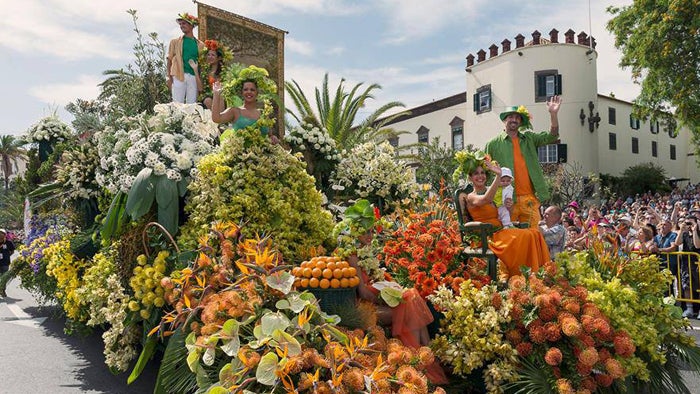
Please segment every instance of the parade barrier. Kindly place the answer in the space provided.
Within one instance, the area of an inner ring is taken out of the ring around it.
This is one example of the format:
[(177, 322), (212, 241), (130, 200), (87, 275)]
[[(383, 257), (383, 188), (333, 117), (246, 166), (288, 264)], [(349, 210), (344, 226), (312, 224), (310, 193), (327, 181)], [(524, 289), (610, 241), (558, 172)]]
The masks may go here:
[[(670, 291), (675, 297), (677, 301), (689, 302), (695, 304), (700, 304), (700, 296), (696, 293), (698, 288), (700, 288), (700, 280), (698, 274), (698, 263), (700, 260), (700, 254), (696, 252), (668, 252), (664, 253), (656, 253), (660, 261), (660, 267), (669, 269), (674, 277), (674, 281), (671, 286)], [(683, 292), (685, 282), (688, 292)]]

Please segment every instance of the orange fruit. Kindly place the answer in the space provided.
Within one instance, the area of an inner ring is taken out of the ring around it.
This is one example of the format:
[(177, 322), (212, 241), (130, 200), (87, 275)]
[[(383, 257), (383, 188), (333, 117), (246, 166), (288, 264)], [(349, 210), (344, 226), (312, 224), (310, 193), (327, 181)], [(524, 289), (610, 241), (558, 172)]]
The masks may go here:
[(336, 263), (334, 262), (329, 262), (326, 264), (326, 268), (330, 269), (332, 272), (336, 267)]
[(305, 278), (309, 278), (312, 277), (312, 272), (311, 268), (305, 267), (307, 268), (303, 268), (302, 273), (302, 274)]
[(301, 267), (300, 267), (294, 266), (296, 267), (293, 267), (291, 272), (293, 276), (297, 277), (300, 276)]
[(309, 263), (308, 261), (303, 261), (300, 265), (301, 268), (305, 268), (308, 267)]
[(349, 267), (349, 265), (347, 261), (339, 261), (341, 262), (337, 262), (336, 265), (337, 268), (345, 268)]
[(349, 287), (349, 282), (348, 278), (344, 278), (340, 279), (340, 285), (342, 288), (346, 288)]
[(324, 270), (323, 268), (322, 275), (323, 277), (329, 279), (333, 278), (333, 271), (330, 269), (329, 268), (325, 268)]
[(320, 268), (316, 267), (314, 268), (313, 268), (311, 273), (314, 278), (320, 278), (322, 275), (322, 271)]
[(343, 277), (343, 270), (341, 269), (335, 269), (333, 272), (333, 277), (337, 279), (339, 279)]
[(326, 268), (326, 262), (324, 261), (318, 261), (317, 263), (316, 261), (315, 267), (320, 269), (322, 270)]
[(342, 269), (343, 276), (344, 278), (348, 278), (354, 275), (351, 275), (349, 267), (347, 267)]
[(354, 287), (358, 285), (359, 285), (359, 277), (355, 276), (349, 279), (349, 285), (350, 287)]
[(301, 279), (295, 279), (294, 284), (293, 284), (295, 288), (299, 288), (300, 286)]
[(303, 287), (308, 287), (309, 283), (309, 279), (305, 278), (304, 278), (300, 280), (300, 287), (305, 288)]
[(339, 288), (340, 286), (340, 281), (341, 280), (333, 278), (335, 279), (330, 280), (330, 284), (331, 288)]
[(319, 281), (319, 287), (323, 289), (326, 289), (330, 287), (330, 280), (326, 278), (324, 278)]
[(357, 271), (355, 267), (349, 267), (348, 269), (350, 273), (350, 277), (352, 277), (357, 275)]
[(331, 258), (332, 260), (330, 261), (336, 262), (340, 261), (340, 258), (337, 256), (332, 256)]
[(312, 277), (314, 278), (309, 279), (309, 287), (314, 288), (320, 287), (319, 286), (319, 279), (316, 277)]

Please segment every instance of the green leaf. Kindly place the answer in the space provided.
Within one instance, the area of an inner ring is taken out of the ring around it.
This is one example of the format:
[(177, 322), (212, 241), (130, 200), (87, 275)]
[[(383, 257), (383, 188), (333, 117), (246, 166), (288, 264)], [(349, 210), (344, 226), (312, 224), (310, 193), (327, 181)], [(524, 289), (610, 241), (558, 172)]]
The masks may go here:
[(156, 201), (159, 206), (169, 206), (174, 203), (177, 199), (178, 193), (177, 182), (173, 180), (168, 179), (165, 175), (155, 176), (155, 193)]
[(221, 348), (223, 352), (229, 356), (233, 356), (236, 355), (240, 347), (240, 339), (238, 334), (239, 328), (239, 322), (234, 319), (230, 319), (224, 323), (221, 331), (222, 339), (222, 344)]
[(285, 271), (278, 271), (266, 277), (266, 282), (268, 286), (272, 288), (281, 292), (286, 295), (291, 291), (295, 278), (289, 272)]
[(152, 357), (154, 353), (158, 341), (158, 337), (154, 335), (149, 337), (148, 338), (136, 363), (130, 375), (127, 380), (127, 384), (130, 384), (138, 378), (144, 369), (147, 363)]
[(193, 350), (195, 351), (190, 351), (190, 352), (187, 357), (187, 364), (191, 371), (194, 372), (198, 370), (199, 364), (200, 355), (198, 350)]
[(155, 187), (152, 176), (152, 169), (148, 168), (144, 168), (138, 174), (129, 192), (126, 205), (126, 213), (130, 215), (132, 219), (136, 220), (148, 212), (152, 205), (155, 198)]
[(184, 177), (186, 178), (183, 178), (179, 181), (177, 183), (178, 192), (180, 197), (184, 197), (187, 191), (190, 182), (190, 178), (188, 177)]
[(261, 330), (262, 335), (266, 336), (270, 336), (275, 330), (286, 330), (290, 325), (290, 320), (283, 314), (278, 312), (276, 313), (272, 313), (270, 312), (261, 317)]
[(399, 305), (402, 301), (403, 290), (389, 287), (381, 288), (380, 294), (381, 298), (387, 303), (387, 305), (393, 308)]
[(288, 333), (281, 330), (275, 330), (272, 335), (272, 338), (277, 342), (277, 346), (281, 349), (287, 349), (287, 356), (295, 356), (301, 353), (301, 346), (294, 336)]
[(101, 238), (108, 241), (109, 240), (116, 235), (120, 228), (125, 217), (125, 207), (128, 196), (120, 191), (114, 197), (110, 205), (110, 207), (106, 215), (105, 221), (100, 231)]
[(215, 386), (211, 386), (207, 392), (207, 394), (230, 394), (231, 392), (227, 389), (222, 386), (218, 385), (213, 385)]
[(175, 235), (177, 233), (178, 229), (179, 214), (178, 211), (178, 204), (171, 204), (167, 206), (158, 205), (158, 221), (171, 235)]
[(306, 300), (298, 293), (287, 294), (286, 298), (279, 300), (275, 305), (277, 309), (282, 310), (290, 309), (292, 312), (297, 313), (301, 312), (305, 306), (310, 304), (310, 301)]
[(261, 359), (256, 370), (256, 378), (258, 383), (269, 386), (273, 386), (277, 378), (275, 372), (276, 372), (277, 366), (279, 360), (277, 356), (274, 352), (267, 352)]

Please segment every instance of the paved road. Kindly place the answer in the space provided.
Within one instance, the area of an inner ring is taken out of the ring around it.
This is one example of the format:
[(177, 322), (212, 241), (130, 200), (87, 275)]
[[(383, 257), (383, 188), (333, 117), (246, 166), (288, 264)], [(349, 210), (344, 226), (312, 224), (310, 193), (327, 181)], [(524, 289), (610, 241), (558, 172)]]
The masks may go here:
[(18, 280), (12, 280), (7, 289), (8, 297), (0, 299), (0, 393), (16, 394), (21, 393), (107, 393), (111, 394), (132, 393), (152, 393), (155, 380), (155, 368), (147, 369), (142, 376), (130, 385), (125, 384), (129, 373), (114, 375), (110, 373), (104, 361), (101, 333), (97, 332), (85, 338), (66, 335), (63, 331), (65, 322), (63, 318), (58, 317), (56, 306), (39, 307), (29, 292), (18, 287)]
[[(133, 393), (152, 393), (156, 374), (155, 368), (147, 368), (139, 379), (131, 385), (126, 384), (128, 373), (112, 375), (104, 363), (103, 346), (99, 331), (85, 338), (66, 335), (63, 331), (65, 319), (58, 317), (57, 306), (38, 307), (30, 293), (18, 287), (18, 280), (13, 280), (9, 285), (7, 291), (8, 297), (0, 300), (0, 394), (11, 394), (33, 392), (42, 392), (58, 394), (87, 393), (106, 393), (110, 394)], [(689, 371), (681, 371), (692, 393), (700, 393), (700, 376)], [(700, 320), (690, 320), (695, 327), (691, 333), (700, 345)]]

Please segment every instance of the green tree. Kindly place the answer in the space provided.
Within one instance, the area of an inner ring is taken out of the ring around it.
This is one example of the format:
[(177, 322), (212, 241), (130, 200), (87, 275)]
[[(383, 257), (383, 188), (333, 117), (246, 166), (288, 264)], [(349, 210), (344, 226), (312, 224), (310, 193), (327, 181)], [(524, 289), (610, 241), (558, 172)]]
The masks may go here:
[(606, 10), (614, 16), (607, 24), (607, 29), (614, 34), (616, 47), (622, 50), (623, 56), (620, 63), (621, 67), (631, 67), (633, 81), (641, 84), (641, 94), (635, 101), (635, 113), (641, 118), (665, 118), (669, 129), (676, 129), (669, 110), (673, 108), (681, 126), (690, 127), (697, 152), (700, 139), (700, 71), (700, 2), (696, 0), (634, 0), (632, 4), (624, 7), (610, 7)]
[(9, 189), (9, 179), (18, 169), (18, 160), (27, 158), (26, 150), (21, 147), (26, 143), (23, 140), (19, 139), (12, 135), (2, 135), (0, 138), (0, 168), (2, 171), (4, 179), (4, 188)]
[[(444, 184), (450, 194), (457, 188), (452, 179), (452, 175), (458, 164), (454, 158), (455, 150), (445, 144), (441, 144), (439, 137), (435, 137), (430, 144), (422, 145), (418, 147), (418, 153), (415, 157), (417, 161), (418, 166), (416, 170), (416, 182), (423, 184), (430, 184), (432, 192), (440, 192), (441, 182), (444, 182)], [(464, 150), (473, 151), (474, 149), (470, 143)]]
[(374, 98), (372, 92), (382, 87), (377, 84), (371, 84), (361, 91), (363, 83), (358, 83), (347, 93), (342, 79), (335, 90), (335, 94), (332, 98), (328, 83), (328, 74), (325, 74), (321, 88), (315, 88), (315, 109), (296, 81), (285, 82), (286, 89), (298, 112), (287, 111), (299, 123), (305, 121), (325, 128), (338, 145), (339, 149), (349, 150), (361, 143), (369, 141), (380, 142), (395, 137), (401, 133), (393, 129), (386, 127), (389, 122), (406, 113), (406, 111), (386, 116), (388, 111), (405, 106), (401, 103), (395, 101), (382, 105), (357, 125), (359, 111), (366, 106), (367, 101)]
[(128, 64), (125, 69), (107, 70), (102, 73), (108, 78), (100, 84), (101, 90), (98, 99), (106, 103), (109, 117), (133, 116), (145, 111), (151, 113), (156, 104), (170, 101), (166, 81), (165, 46), (158, 38), (157, 33), (150, 33), (147, 40), (138, 28), (136, 10), (127, 10), (133, 19), (134, 29), (137, 35), (137, 41), (133, 48), (135, 59), (134, 64)]
[(670, 192), (670, 187), (666, 181), (665, 168), (650, 162), (640, 164), (627, 168), (623, 173), (621, 177), (622, 188), (621, 189), (621, 196), (631, 195), (640, 194), (648, 192), (654, 193), (659, 192)]

